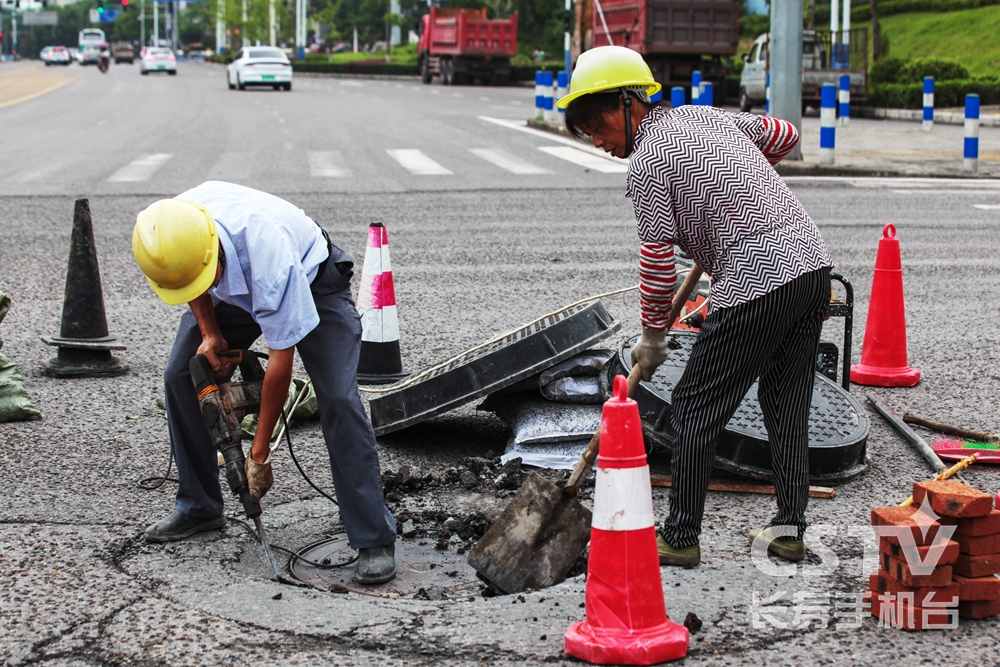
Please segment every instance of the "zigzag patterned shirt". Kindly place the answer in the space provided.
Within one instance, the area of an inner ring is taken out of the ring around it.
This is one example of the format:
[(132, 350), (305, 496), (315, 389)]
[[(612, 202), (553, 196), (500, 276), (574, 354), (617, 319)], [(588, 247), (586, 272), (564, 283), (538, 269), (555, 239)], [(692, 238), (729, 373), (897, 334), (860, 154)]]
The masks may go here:
[(833, 265), (830, 255), (818, 229), (800, 202), (772, 167), (798, 143), (797, 130), (788, 122), (748, 113), (733, 114), (715, 108), (686, 105), (666, 112), (661, 106), (651, 110), (638, 126), (627, 178), (627, 195), (632, 199), (640, 242), (640, 299), (643, 326), (650, 331), (665, 329), (676, 282), (672, 245), (676, 244), (712, 278), (710, 310), (736, 306), (761, 296), (810, 271)]

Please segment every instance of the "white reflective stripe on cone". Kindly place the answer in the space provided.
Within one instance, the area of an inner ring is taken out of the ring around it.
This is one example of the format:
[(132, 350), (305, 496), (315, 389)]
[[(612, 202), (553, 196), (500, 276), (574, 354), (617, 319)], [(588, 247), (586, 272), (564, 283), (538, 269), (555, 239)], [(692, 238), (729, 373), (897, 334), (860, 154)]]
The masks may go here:
[(607, 531), (623, 531), (638, 530), (652, 527), (655, 523), (652, 502), (650, 479), (648, 465), (637, 468), (613, 469), (597, 468), (592, 527)]
[(362, 324), (362, 341), (378, 343), (399, 341), (399, 328), (397, 310), (395, 305), (378, 308), (358, 308)]
[(386, 244), (379, 248), (369, 246), (366, 250), (364, 263), (362, 271), (363, 275), (374, 275), (391, 272), (391, 264), (390, 259), (389, 246)]

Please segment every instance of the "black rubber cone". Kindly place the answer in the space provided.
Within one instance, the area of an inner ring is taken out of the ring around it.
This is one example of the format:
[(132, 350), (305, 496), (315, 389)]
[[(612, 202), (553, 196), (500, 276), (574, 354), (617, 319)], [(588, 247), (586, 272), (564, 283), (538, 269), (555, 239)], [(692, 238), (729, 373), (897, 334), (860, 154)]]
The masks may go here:
[(58, 355), (43, 364), (43, 371), (52, 377), (101, 377), (121, 375), (128, 371), (128, 365), (112, 354), (111, 350), (126, 350), (125, 346), (118, 343), (116, 337), (109, 335), (91, 216), (88, 199), (77, 199), (75, 205), (74, 220), (64, 297), (64, 305), (59, 336), (42, 337), (43, 342), (58, 348)]

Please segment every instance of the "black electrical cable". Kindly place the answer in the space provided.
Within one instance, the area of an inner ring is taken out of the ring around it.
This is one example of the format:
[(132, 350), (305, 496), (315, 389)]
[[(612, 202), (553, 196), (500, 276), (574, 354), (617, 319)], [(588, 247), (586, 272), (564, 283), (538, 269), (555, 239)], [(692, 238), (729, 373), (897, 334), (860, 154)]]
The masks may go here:
[(153, 476), (142, 479), (138, 482), (138, 486), (143, 489), (149, 491), (155, 490), (161, 487), (164, 483), (168, 482), (179, 483), (178, 479), (169, 477), (174, 460), (174, 453), (171, 445), (167, 468), (163, 476)]
[[(344, 562), (336, 563), (320, 563), (307, 559), (301, 555), (301, 550), (297, 552), (288, 549), (275, 544), (268, 544), (271, 548), (291, 555), (293, 559), (301, 561), (318, 569), (335, 569), (347, 566), (357, 561), (359, 556), (355, 555), (350, 559)], [(235, 517), (227, 516), (227, 520), (241, 525), (259, 541), (261, 540), (255, 529), (247, 523)]]

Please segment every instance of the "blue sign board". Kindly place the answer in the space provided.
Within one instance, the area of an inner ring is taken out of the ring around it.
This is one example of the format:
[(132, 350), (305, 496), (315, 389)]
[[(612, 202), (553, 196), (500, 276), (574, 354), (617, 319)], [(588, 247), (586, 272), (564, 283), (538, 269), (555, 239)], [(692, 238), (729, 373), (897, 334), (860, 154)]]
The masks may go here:
[(114, 23), (117, 17), (120, 12), (120, 10), (105, 9), (104, 12), (100, 13), (99, 23)]

